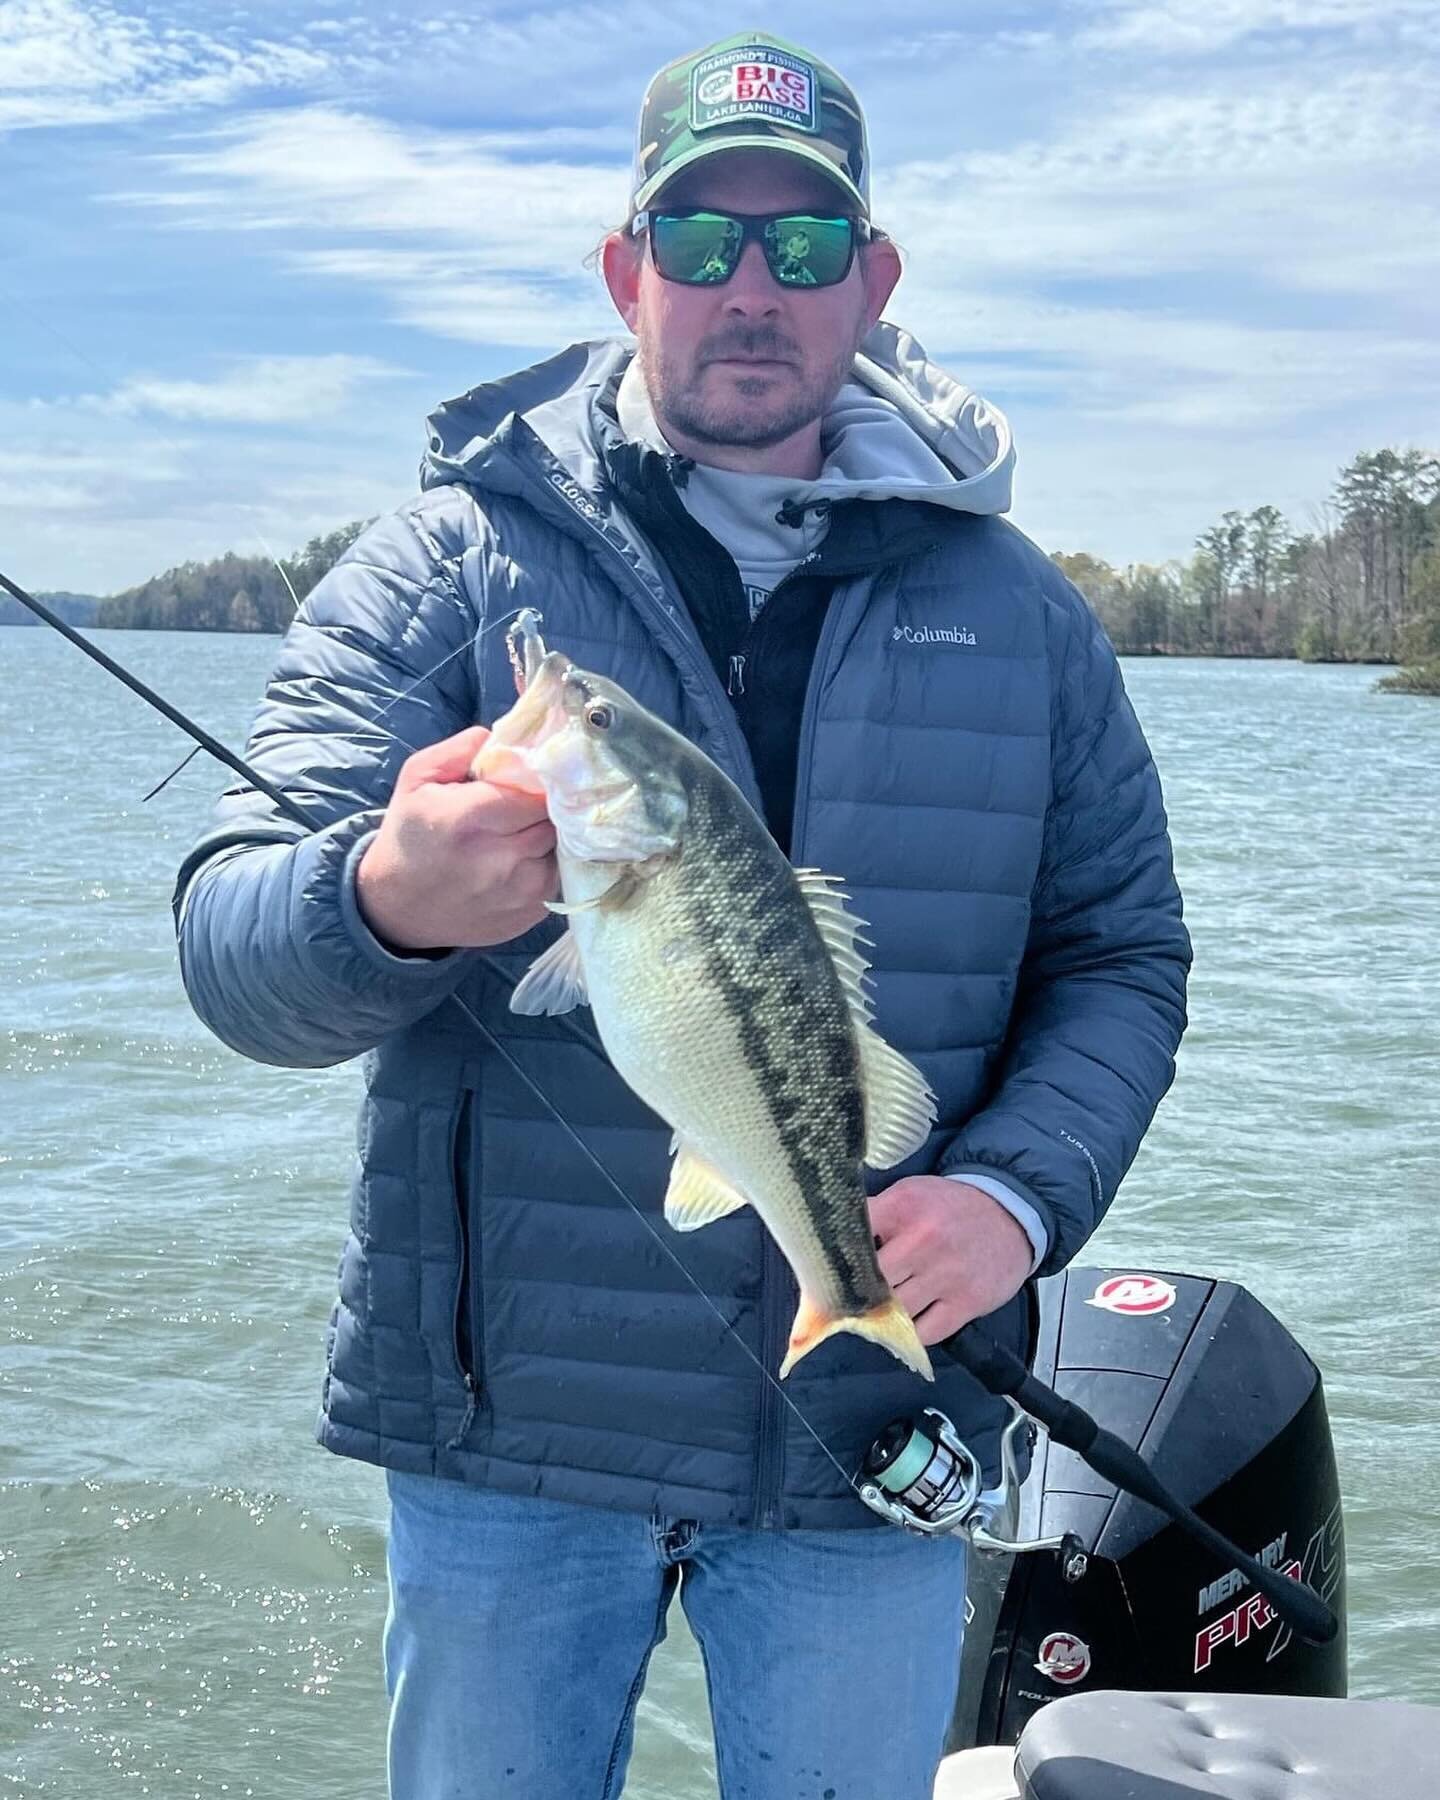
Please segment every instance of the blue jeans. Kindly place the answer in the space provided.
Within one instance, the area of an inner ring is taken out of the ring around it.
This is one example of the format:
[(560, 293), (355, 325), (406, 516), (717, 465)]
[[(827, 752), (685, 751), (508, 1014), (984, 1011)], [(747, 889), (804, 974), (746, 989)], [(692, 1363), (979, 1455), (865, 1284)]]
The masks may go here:
[(889, 1528), (764, 1533), (491, 1493), (447, 1480), (390, 1473), (389, 1599), (384, 1649), (391, 1708), (388, 1750), (391, 1800), (616, 1800), (623, 1786), (638, 1700), (676, 1588), (704, 1660), (715, 1733), (720, 1793), (729, 1800), (930, 1800), (956, 1690), (964, 1611), (965, 1554), (959, 1539), (920, 1541)]

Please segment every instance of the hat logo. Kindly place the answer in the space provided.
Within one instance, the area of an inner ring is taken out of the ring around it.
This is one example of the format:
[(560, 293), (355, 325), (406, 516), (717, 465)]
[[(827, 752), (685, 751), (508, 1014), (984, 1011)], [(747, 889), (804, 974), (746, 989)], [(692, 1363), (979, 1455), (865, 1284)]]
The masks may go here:
[(691, 79), (691, 129), (696, 131), (753, 118), (812, 132), (819, 130), (816, 70), (811, 64), (769, 45), (749, 45), (703, 58), (693, 69)]

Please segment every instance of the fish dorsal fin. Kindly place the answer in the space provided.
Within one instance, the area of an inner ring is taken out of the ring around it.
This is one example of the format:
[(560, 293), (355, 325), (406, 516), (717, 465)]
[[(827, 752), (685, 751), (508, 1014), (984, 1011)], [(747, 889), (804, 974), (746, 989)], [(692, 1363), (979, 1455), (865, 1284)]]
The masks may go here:
[(512, 992), (508, 1003), (513, 1013), (530, 1016), (563, 1014), (588, 1001), (588, 992), (579, 954), (578, 942), (573, 932), (567, 928), (557, 940), (538, 957)]
[(682, 1231), (695, 1230), (748, 1204), (746, 1197), (738, 1192), (725, 1176), (695, 1151), (682, 1142), (674, 1160), (664, 1202), (664, 1217), (674, 1229)]
[(887, 1169), (916, 1151), (928, 1136), (936, 1115), (935, 1098), (921, 1073), (873, 1029), (873, 1009), (862, 982), (870, 966), (858, 946), (872, 942), (861, 934), (863, 923), (843, 904), (849, 897), (835, 879), (817, 870), (796, 869), (796, 878), (835, 966), (852, 1015), (860, 1058), (866, 1132), (863, 1161), (872, 1168)]
[(863, 934), (864, 922), (851, 913), (843, 903), (850, 897), (835, 878), (813, 869), (796, 869), (795, 873), (800, 889), (834, 963), (857, 1024), (868, 1025), (873, 1017), (873, 1009), (863, 987), (863, 979), (870, 967), (858, 945), (873, 945)]

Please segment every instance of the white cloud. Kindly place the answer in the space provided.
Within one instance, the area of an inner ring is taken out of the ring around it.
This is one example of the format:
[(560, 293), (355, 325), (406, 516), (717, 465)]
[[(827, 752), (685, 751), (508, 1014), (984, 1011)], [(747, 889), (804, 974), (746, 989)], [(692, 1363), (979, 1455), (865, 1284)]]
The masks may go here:
[(373, 381), (402, 375), (406, 372), (366, 356), (335, 354), (322, 356), (279, 356), (244, 359), (223, 376), (207, 381), (144, 376), (128, 380), (108, 394), (83, 396), (71, 404), (122, 416), (156, 415), (178, 420), (253, 425), (326, 422), (348, 403), (357, 388)]
[(623, 160), (601, 164), (562, 154), (579, 142), (591, 148), (593, 134), (565, 130), (549, 134), (426, 132), (319, 106), (244, 119), (209, 136), (202, 147), (159, 159), (173, 185), (160, 193), (121, 196), (138, 204), (161, 207), (170, 224), (208, 226), (222, 209), (229, 230), (285, 234), (293, 243), (286, 253), (294, 269), (363, 284), (385, 293), (395, 319), (450, 339), (528, 347), (611, 329), (615, 318), (596, 276), (583, 267), (583, 257), (624, 211), (626, 175)]
[(128, 13), (101, 0), (0, 0), (0, 129), (111, 123), (156, 113), (219, 105), (260, 89), (291, 86), (320, 79), (332, 69), (332, 59), (302, 45), (253, 40), (240, 49), (209, 33), (155, 25), (142, 14)]
[(94, 410), (64, 414), (59, 407), (38, 433), (33, 408), (0, 401), (0, 540), (6, 547), (5, 571), (35, 590), (50, 587), (97, 593), (113, 592), (188, 558), (203, 560), (233, 548), (243, 553), (287, 555), (310, 538), (350, 518), (374, 515), (398, 504), (412, 492), (420, 438), (412, 404), (378, 408), (327, 435), (279, 431), (258, 450), (253, 438), (205, 432), (205, 421), (190, 421), (161, 437), (152, 422)]
[(184, 460), (168, 447), (147, 447), (143, 452), (127, 457), (118, 466), (113, 454), (71, 443), (31, 447), (34, 425), (15, 415), (6, 435), (18, 448), (0, 448), (0, 517), (12, 512), (17, 524), (36, 515), (69, 510), (73, 517), (77, 491), (82, 486), (112, 494), (118, 486), (130, 494), (163, 486), (181, 478)]
[(1271, 429), (1337, 406), (1353, 408), (1363, 434), (1366, 409), (1397, 393), (1440, 408), (1440, 346), (1426, 324), (1440, 277), (1440, 201), (1422, 176), (1440, 157), (1440, 128), (1429, 70), (1415, 67), (1317, 70), (1282, 76), (1247, 70), (1144, 93), (1127, 85), (1038, 137), (877, 175), (877, 208), (909, 253), (909, 274), (898, 298), (908, 320), (922, 321), (943, 348), (978, 347), (1033, 387), (1038, 357), (1072, 408), (1141, 422)]
[(1254, 38), (1277, 35), (1292, 40), (1353, 30), (1367, 38), (1416, 26), (1434, 28), (1434, 0), (1140, 0), (1100, 0), (1091, 7), (1095, 20), (1076, 34), (1075, 48), (1122, 49), (1164, 55), (1208, 55)]
[(205, 146), (156, 159), (185, 184), (182, 196), (198, 220), (208, 221), (210, 210), (223, 199), (230, 227), (249, 230), (299, 225), (335, 238), (347, 233), (434, 239), (554, 268), (575, 264), (585, 231), (599, 232), (625, 209), (625, 175), (621, 165), (562, 159), (558, 148), (573, 146), (574, 134), (447, 132), (408, 127), (319, 105), (244, 118), (209, 135)]

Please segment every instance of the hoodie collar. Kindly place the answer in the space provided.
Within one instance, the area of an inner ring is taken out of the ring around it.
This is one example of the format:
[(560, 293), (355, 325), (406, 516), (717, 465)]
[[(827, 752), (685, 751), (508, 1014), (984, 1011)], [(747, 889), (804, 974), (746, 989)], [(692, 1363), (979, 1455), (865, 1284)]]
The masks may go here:
[[(815, 481), (795, 483), (791, 500), (798, 507), (846, 499), (907, 499), (969, 513), (994, 514), (1009, 510), (1015, 454), (1007, 421), (999, 411), (934, 365), (911, 335), (884, 321), (867, 334), (855, 359), (853, 373), (825, 418), (822, 436), (826, 464)], [(603, 480), (603, 455), (592, 421), (596, 397), (632, 360), (635, 346), (627, 339), (575, 344), (559, 355), (447, 402), (431, 415), (420, 480), (425, 488), (452, 482), (513, 488), (500, 465), (509, 463), (514, 419), (523, 420), (582, 486), (594, 492)]]

